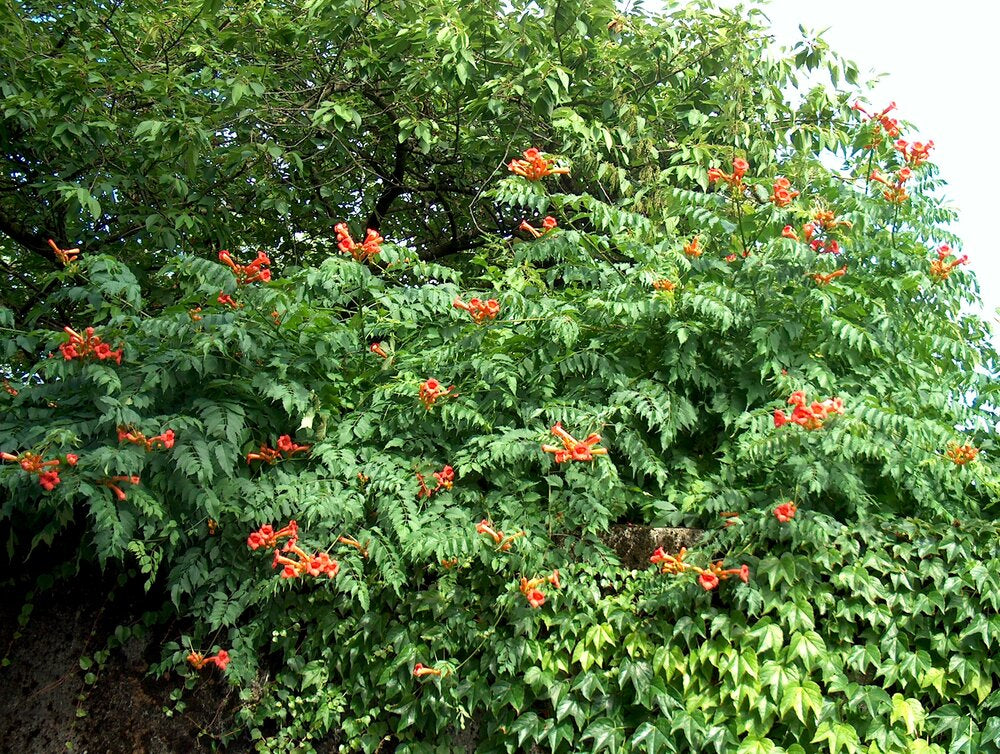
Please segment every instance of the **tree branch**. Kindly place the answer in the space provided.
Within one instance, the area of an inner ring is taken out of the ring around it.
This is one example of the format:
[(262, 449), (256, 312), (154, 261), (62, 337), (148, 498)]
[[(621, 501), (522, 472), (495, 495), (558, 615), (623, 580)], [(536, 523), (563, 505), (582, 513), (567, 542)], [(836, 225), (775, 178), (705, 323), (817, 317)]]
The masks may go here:
[(382, 176), (386, 183), (386, 188), (378, 198), (374, 208), (366, 221), (366, 229), (380, 230), (381, 221), (395, 200), (405, 192), (404, 180), (405, 176), (405, 169), (409, 153), (404, 144), (397, 143), (395, 150), (395, 159), (392, 176)]

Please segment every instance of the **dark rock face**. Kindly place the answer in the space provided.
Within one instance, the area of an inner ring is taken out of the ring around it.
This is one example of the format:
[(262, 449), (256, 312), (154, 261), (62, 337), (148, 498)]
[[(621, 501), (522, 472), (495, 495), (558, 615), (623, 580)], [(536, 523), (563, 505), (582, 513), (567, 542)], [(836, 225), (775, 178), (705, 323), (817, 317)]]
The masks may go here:
[(662, 547), (668, 554), (675, 554), (683, 547), (691, 548), (703, 534), (702, 530), (685, 528), (652, 527), (640, 525), (624, 524), (612, 526), (602, 538), (606, 544), (614, 550), (625, 568), (639, 570), (649, 567), (649, 557), (658, 547)]
[[(218, 751), (211, 739), (225, 728), (231, 729), (236, 694), (223, 679), (208, 677), (196, 690), (183, 694), (187, 706), (182, 712), (167, 716), (174, 705), (169, 694), (182, 686), (181, 678), (153, 678), (148, 675), (149, 662), (158, 660), (160, 637), (128, 640), (124, 646), (111, 652), (105, 665), (82, 670), (80, 660), (105, 648), (117, 625), (129, 625), (141, 615), (142, 607), (98, 577), (81, 577), (35, 596), (26, 624), (20, 627), (18, 617), (25, 602), (25, 589), (0, 590), (0, 648), (4, 661), (0, 671), (0, 750), (28, 754), (75, 752), (83, 754), (168, 754)], [(248, 745), (230, 744), (224, 751), (240, 754), (253, 751)], [(87, 671), (97, 675), (94, 683), (85, 683)]]

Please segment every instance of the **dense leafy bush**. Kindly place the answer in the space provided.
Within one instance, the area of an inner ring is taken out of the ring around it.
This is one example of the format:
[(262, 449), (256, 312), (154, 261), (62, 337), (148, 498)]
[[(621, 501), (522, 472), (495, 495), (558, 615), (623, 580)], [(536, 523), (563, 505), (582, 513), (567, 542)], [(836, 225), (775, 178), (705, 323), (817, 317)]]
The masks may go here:
[[(203, 247), (145, 255), (84, 252), (45, 275), (16, 255), (38, 299), (0, 309), (9, 392), (2, 393), (0, 496), (11, 556), (22, 559), (85, 521), (82, 551), (109, 567), (135, 564), (191, 622), (192, 632), (165, 649), (163, 670), (225, 650), (217, 665), (244, 694), (242, 718), (264, 751), (300, 751), (326, 734), (359, 749), (447, 750), (457, 728), (477, 727), (481, 751), (514, 751), (536, 744), (553, 751), (992, 751), (1000, 740), (998, 670), (990, 651), (998, 637), (997, 476), (992, 458), (996, 359), (985, 323), (966, 312), (975, 284), (941, 242), (949, 242), (932, 163), (893, 146), (891, 122), (854, 111), (849, 93), (817, 88), (790, 106), (780, 93), (802, 69), (853, 70), (814, 44), (787, 61), (767, 62), (761, 31), (745, 20), (691, 9), (660, 23), (598, 7), (567, 25), (560, 3), (514, 21), (483, 6), (432, 28), (458, 62), (445, 82), (422, 75), (434, 51), (409, 5), (377, 13), (372, 32), (384, 52), (371, 69), (412, 63), (400, 86), (413, 95), (442, 86), (462, 115), (451, 124), (476, 161), (450, 167), (451, 131), (396, 114), (391, 139), (441, 183), (441, 198), (420, 207), (417, 196), (339, 166), (335, 218), (304, 201), (285, 236), (244, 208), (235, 214), (246, 234), (224, 258)], [(690, 575), (626, 570), (600, 536), (620, 521), (709, 529), (690, 563), (750, 569), (749, 584), (733, 578), (707, 591)], [(512, 151), (487, 138), (496, 117), (520, 150), (537, 134), (545, 177), (503, 167)], [(332, 89), (320, 108), (358, 149), (385, 136), (364, 131)], [(591, 445), (575, 460), (544, 451), (556, 423)], [(404, 193), (415, 203), (360, 247), (347, 237), (365, 232)], [(306, 27), (326, 34), (345, 9), (315, 2)], [(699, 58), (677, 28), (718, 44)], [(634, 65), (635, 89), (616, 91), (625, 64)], [(648, 46), (679, 67), (637, 60)], [(771, 511), (790, 499), (799, 510), (782, 523)], [(256, 256), (258, 239), (278, 244), (270, 259)], [(452, 226), (435, 251), (439, 211)], [(521, 76), (540, 88), (526, 101)], [(347, 59), (372, 53), (350, 45)], [(529, 112), (538, 131), (517, 123)]]

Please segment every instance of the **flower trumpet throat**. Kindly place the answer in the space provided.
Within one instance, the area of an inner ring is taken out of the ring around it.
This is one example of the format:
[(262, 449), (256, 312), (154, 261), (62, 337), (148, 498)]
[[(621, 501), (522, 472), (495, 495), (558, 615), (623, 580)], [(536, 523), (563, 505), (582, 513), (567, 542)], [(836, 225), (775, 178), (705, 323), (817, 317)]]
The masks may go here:
[(800, 193), (792, 189), (790, 181), (784, 177), (776, 177), (773, 183), (770, 200), (777, 208), (783, 208), (789, 205)]
[(454, 470), (450, 465), (446, 465), (441, 471), (435, 472), (432, 475), (437, 483), (434, 488), (430, 488), (426, 483), (424, 475), (417, 471), (416, 475), (420, 488), (418, 492), (418, 499), (429, 498), (442, 489), (448, 490), (452, 489), (454, 482)]
[(285, 539), (294, 544), (298, 538), (298, 526), (296, 520), (290, 520), (287, 525), (276, 532), (271, 524), (266, 524), (250, 534), (247, 540), (247, 544), (250, 549), (255, 550), (262, 548), (271, 549), (277, 547), (281, 540)]
[(591, 461), (597, 455), (607, 455), (607, 448), (596, 447), (602, 440), (600, 435), (593, 433), (581, 441), (577, 440), (562, 427), (559, 421), (550, 430), (563, 443), (562, 447), (545, 444), (541, 446), (543, 452), (554, 454), (554, 459), (557, 464), (569, 461)]

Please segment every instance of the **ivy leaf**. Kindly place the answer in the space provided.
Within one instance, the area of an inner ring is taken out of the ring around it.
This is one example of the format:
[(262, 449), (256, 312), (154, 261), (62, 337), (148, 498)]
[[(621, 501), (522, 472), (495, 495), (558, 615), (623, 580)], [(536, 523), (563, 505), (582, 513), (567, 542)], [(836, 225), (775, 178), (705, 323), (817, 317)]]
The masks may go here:
[(800, 633), (793, 634), (789, 643), (788, 652), (789, 657), (799, 658), (807, 669), (813, 668), (821, 657), (825, 656), (827, 649), (822, 637), (814, 631), (810, 630)]
[(761, 665), (760, 678), (762, 684), (769, 687), (771, 696), (776, 704), (783, 695), (786, 689), (797, 683), (800, 677), (798, 669), (792, 666), (787, 666), (782, 662), (770, 660)]
[(629, 742), (629, 751), (645, 751), (649, 754), (658, 754), (665, 751), (676, 750), (673, 746), (669, 735), (659, 726), (663, 723), (659, 721), (657, 723), (645, 722), (637, 728), (635, 733)]
[(807, 724), (806, 711), (811, 710), (814, 717), (818, 716), (823, 704), (823, 697), (820, 687), (813, 681), (806, 679), (799, 685), (790, 685), (784, 690), (779, 706), (782, 716), (786, 715), (789, 710), (793, 710), (798, 718), (803, 724)]
[(860, 740), (856, 730), (852, 726), (838, 722), (824, 721), (818, 725), (816, 736), (812, 739), (812, 743), (827, 742), (829, 754), (837, 754), (842, 750), (852, 754), (860, 750)]
[(780, 750), (769, 738), (753, 737), (748, 737), (742, 741), (737, 751), (737, 754), (772, 754)]
[(926, 714), (920, 701), (914, 698), (906, 698), (901, 694), (897, 693), (892, 696), (892, 710), (890, 716), (891, 722), (903, 722), (909, 736), (916, 736), (922, 727)]
[(616, 747), (619, 736), (620, 727), (615, 725), (612, 720), (606, 717), (602, 717), (591, 723), (581, 736), (581, 740), (592, 740), (593, 744), (589, 749), (590, 751), (597, 752), (608, 748), (613, 750)]

